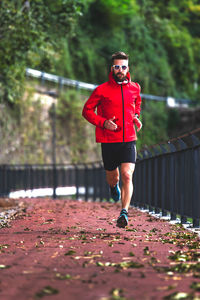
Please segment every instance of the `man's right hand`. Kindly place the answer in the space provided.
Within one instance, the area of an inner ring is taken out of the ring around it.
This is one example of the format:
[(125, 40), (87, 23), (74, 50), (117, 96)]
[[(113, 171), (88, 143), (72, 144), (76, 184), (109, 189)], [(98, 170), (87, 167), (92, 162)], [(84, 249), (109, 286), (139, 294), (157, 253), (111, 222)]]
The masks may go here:
[(114, 131), (117, 129), (117, 124), (114, 123), (115, 118), (116, 120), (115, 115), (113, 118), (109, 119), (104, 122), (104, 128), (105, 128), (109, 130)]

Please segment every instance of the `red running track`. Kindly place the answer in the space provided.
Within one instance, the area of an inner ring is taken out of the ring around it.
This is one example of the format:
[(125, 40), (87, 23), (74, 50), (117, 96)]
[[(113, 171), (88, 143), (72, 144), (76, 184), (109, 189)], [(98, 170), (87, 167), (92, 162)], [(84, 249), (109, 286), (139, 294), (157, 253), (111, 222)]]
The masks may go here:
[[(193, 282), (199, 282), (196, 271), (189, 272), (182, 274), (172, 271), (163, 271), (163, 267), (173, 267), (176, 262), (168, 258), (172, 251), (189, 251), (188, 243), (196, 243), (198, 253), (199, 241), (196, 235), (187, 232), (179, 226), (172, 225), (165, 221), (154, 218), (134, 208), (130, 208), (129, 214), (130, 224), (126, 229), (116, 228), (116, 220), (120, 211), (120, 205), (109, 203), (96, 203), (68, 200), (34, 199), (23, 200), (27, 206), (27, 210), (11, 221), (9, 228), (0, 228), (0, 300), (18, 299), (23, 300), (42, 299), (92, 300), (129, 299), (162, 299), (166, 296), (183, 292), (198, 297), (199, 293), (190, 287)], [(180, 299), (195, 299), (193, 298), (176, 298)], [(169, 297), (165, 299), (177, 299)]]

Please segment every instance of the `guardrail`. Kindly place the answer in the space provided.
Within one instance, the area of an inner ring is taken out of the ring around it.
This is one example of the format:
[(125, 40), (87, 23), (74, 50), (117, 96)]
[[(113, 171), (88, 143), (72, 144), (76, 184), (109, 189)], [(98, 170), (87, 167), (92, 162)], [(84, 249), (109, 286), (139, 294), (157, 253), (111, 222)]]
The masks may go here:
[[(78, 89), (84, 89), (92, 91), (93, 90), (99, 85), (95, 84), (92, 84), (83, 82), (76, 80), (74, 80), (51, 74), (41, 71), (35, 70), (30, 68), (26, 68), (26, 75), (29, 76), (40, 79), (44, 84), (45, 81), (50, 81), (55, 83), (59, 85), (57, 86), (61, 89), (64, 85), (74, 87)], [(194, 102), (188, 99), (176, 99), (172, 97), (165, 97), (153, 95), (143, 94), (141, 92), (141, 97), (144, 99), (149, 100), (166, 102), (167, 107), (188, 107), (188, 105), (193, 103), (194, 105)]]
[(64, 85), (69, 86), (76, 87), (74, 88), (80, 89), (93, 90), (98, 86), (94, 84), (91, 84), (75, 80), (70, 79), (55, 75), (40, 71), (29, 68), (27, 68), (26, 71), (26, 75), (29, 76), (41, 79), (44, 83), (45, 79), (46, 81), (50, 81), (56, 83), (57, 83), (60, 88)]
[(200, 128), (187, 134), (164, 143), (155, 145), (142, 150), (139, 154), (137, 162), (136, 171), (134, 175), (134, 182), (135, 190), (132, 201), (135, 206), (146, 208), (150, 211), (155, 211), (155, 213), (161, 213), (165, 217), (169, 211), (172, 219), (170, 220), (175, 220), (178, 214), (179, 215), (182, 223), (186, 223), (188, 218), (192, 218), (194, 227), (199, 227), (200, 215)]
[[(92, 199), (93, 201), (97, 200), (109, 199), (109, 191), (108, 186), (106, 183), (103, 166), (101, 162), (96, 162), (94, 163), (73, 165), (69, 164), (57, 165), (53, 164), (39, 165), (0, 165), (0, 197), (8, 197), (12, 192), (23, 191), (25, 192), (34, 190), (52, 188), (52, 195), (56, 196), (57, 190), (61, 188), (66, 188), (67, 195), (75, 196), (77, 199), (82, 198), (87, 201), (87, 200)], [(68, 191), (76, 191), (72, 193)]]
[[(164, 216), (170, 214), (172, 221), (179, 215), (182, 223), (186, 223), (188, 218), (192, 219), (194, 227), (199, 227), (200, 223), (200, 128), (183, 136), (171, 140), (165, 143), (154, 145), (140, 151), (136, 164), (136, 170), (133, 177), (134, 185), (134, 193), (131, 202), (132, 205), (147, 209), (156, 213), (160, 213)], [(50, 188), (53, 190), (52, 195), (56, 197), (57, 189), (64, 187), (75, 192), (66, 194), (73, 195), (77, 199), (81, 198), (87, 201), (90, 199), (94, 201), (103, 199), (110, 200), (109, 189), (105, 177), (105, 172), (101, 161), (96, 163), (82, 164), (74, 165), (70, 164), (58, 165), (60, 164), (38, 165), (0, 165), (0, 196), (7, 197), (13, 192), (22, 190), (26, 191), (29, 190)]]

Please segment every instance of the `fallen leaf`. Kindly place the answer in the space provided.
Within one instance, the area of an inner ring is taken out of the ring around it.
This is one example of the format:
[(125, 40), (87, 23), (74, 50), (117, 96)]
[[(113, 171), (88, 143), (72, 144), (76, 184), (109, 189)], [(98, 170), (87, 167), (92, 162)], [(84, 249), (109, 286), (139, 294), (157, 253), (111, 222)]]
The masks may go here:
[(69, 280), (67, 279), (72, 279), (72, 276), (69, 274), (63, 275), (59, 273), (56, 273), (56, 278), (63, 280), (67, 280), (65, 279)]
[(187, 300), (191, 299), (191, 300), (195, 298), (192, 298), (192, 295), (184, 292), (175, 292), (169, 295), (164, 297), (163, 299), (166, 300), (179, 300), (186, 299), (184, 300), (188, 299)]
[(1, 245), (0, 244), (0, 249), (2, 249), (6, 248), (6, 249), (11, 245), (5, 244)]
[(58, 252), (55, 252), (51, 257), (51, 258), (55, 258), (58, 254)]
[(197, 291), (200, 291), (200, 282), (192, 282), (191, 286), (190, 284), (190, 288), (191, 288)]
[(113, 299), (120, 299), (123, 295), (123, 289), (119, 289), (115, 288), (111, 290), (110, 294), (116, 298)]
[(126, 231), (131, 232), (137, 232), (137, 229), (133, 228), (134, 229), (127, 228)]
[(172, 285), (159, 287), (157, 287), (157, 291), (158, 290), (162, 291), (169, 290), (176, 288), (177, 284)]
[(24, 269), (23, 274), (32, 274), (34, 272), (31, 270), (25, 270)]
[(72, 250), (70, 250), (63, 255), (67, 255), (65, 256), (69, 255), (72, 255), (76, 253), (76, 251)]
[(0, 269), (7, 269), (11, 267), (12, 266), (6, 265), (1, 264), (0, 267)]
[(41, 298), (48, 295), (54, 295), (59, 293), (60, 292), (56, 289), (51, 287), (51, 286), (47, 286), (45, 287), (35, 295), (37, 298)]
[(108, 266), (115, 267), (119, 269), (135, 268), (140, 268), (145, 266), (137, 262), (132, 261), (128, 261), (126, 262), (112, 263), (108, 262), (104, 263), (100, 262), (96, 262), (96, 264), (97, 266), (108, 267)]
[(144, 255), (150, 255), (150, 252), (148, 247), (146, 247), (142, 250), (144, 251)]

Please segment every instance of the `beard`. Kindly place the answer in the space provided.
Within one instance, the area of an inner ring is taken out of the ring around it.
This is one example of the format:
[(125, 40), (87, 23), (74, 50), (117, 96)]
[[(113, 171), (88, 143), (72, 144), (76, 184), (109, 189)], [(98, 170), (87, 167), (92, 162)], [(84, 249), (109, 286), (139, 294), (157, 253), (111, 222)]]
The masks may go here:
[(113, 76), (116, 82), (122, 82), (127, 79), (126, 74), (124, 77), (124, 74), (123, 74), (120, 72), (119, 71), (116, 75), (113, 71)]

